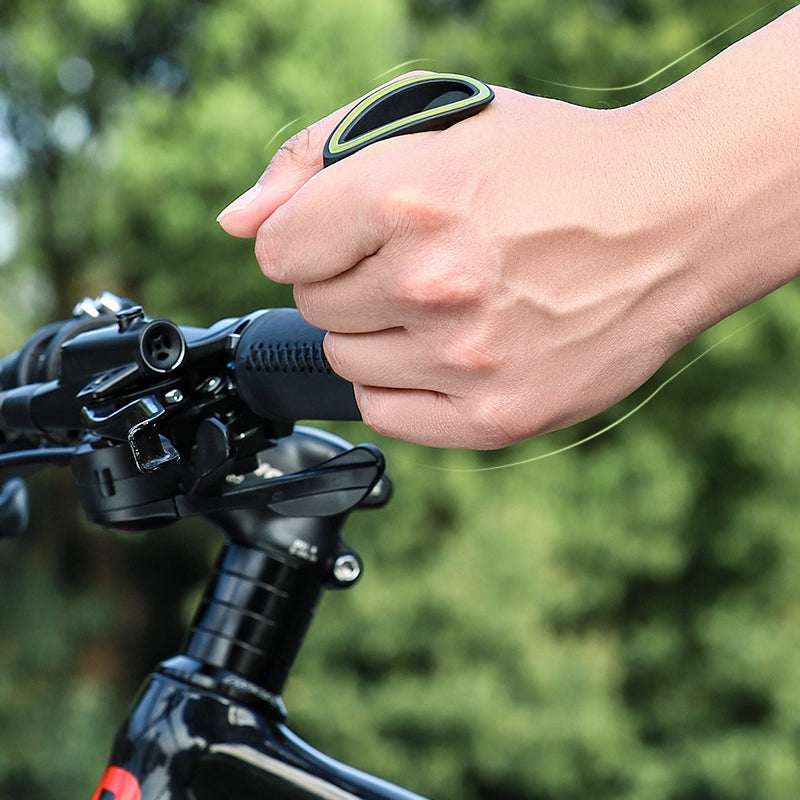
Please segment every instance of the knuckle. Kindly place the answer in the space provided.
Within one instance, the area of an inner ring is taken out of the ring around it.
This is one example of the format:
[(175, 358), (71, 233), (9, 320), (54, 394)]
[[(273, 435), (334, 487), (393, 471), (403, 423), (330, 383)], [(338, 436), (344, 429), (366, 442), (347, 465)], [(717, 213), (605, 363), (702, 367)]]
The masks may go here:
[(314, 301), (313, 293), (307, 285), (301, 284), (295, 284), (293, 287), (293, 296), (295, 305), (300, 314), (304, 319), (312, 324), (316, 324), (314, 320), (316, 303)]
[(459, 330), (457, 334), (444, 338), (439, 342), (436, 357), (438, 362), (463, 375), (468, 375), (473, 377), (485, 375), (497, 367), (498, 357), (492, 350), (488, 337), (481, 330)]
[(396, 279), (396, 287), (399, 298), (411, 306), (436, 309), (451, 308), (462, 308), (472, 306), (480, 300), (483, 292), (482, 284), (474, 270), (464, 267), (453, 260), (444, 256), (438, 260), (434, 251), (428, 263), (419, 264), (399, 274)]
[(388, 194), (386, 200), (386, 206), (389, 216), (400, 231), (411, 231), (423, 226), (427, 228), (435, 226), (446, 216), (446, 210), (423, 190), (417, 187), (400, 185), (393, 188)]
[(263, 274), (272, 281), (279, 283), (289, 283), (287, 266), (279, 255), (281, 251), (277, 244), (279, 237), (276, 232), (274, 223), (269, 219), (258, 229), (254, 247), (255, 257)]
[(513, 405), (510, 394), (503, 393), (480, 398), (479, 402), (473, 407), (472, 414), (473, 423), (475, 427), (476, 445), (477, 449), (494, 450), (509, 446), (526, 438), (531, 435), (527, 418)]
[[(403, 259), (410, 265), (395, 274), (395, 289), (398, 299), (413, 307), (432, 308), (464, 307), (478, 302), (485, 291), (480, 267), (461, 257), (463, 249), (459, 241), (458, 227), (451, 215), (440, 203), (410, 191), (395, 192), (390, 202), (391, 234), (389, 238), (397, 243), (398, 249), (413, 257)], [(420, 253), (420, 243), (424, 243), (424, 250)]]
[(282, 168), (286, 166), (295, 168), (321, 164), (322, 156), (322, 148), (320, 140), (321, 130), (321, 124), (316, 122), (295, 134), (283, 143), (278, 149), (270, 163), (267, 169)]

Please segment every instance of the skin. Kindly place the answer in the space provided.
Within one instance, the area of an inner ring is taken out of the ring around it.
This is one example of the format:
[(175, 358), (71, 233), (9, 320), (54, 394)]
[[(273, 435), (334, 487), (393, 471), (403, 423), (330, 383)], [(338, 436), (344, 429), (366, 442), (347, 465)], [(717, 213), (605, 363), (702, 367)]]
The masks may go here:
[(256, 237), (255, 252), (261, 270), (273, 281), (293, 284), (297, 308), (310, 323), (328, 330), (325, 351), (334, 370), (353, 383), (363, 420), (378, 433), (434, 446), (497, 448), (586, 419), (634, 391), (683, 345), (716, 322), (795, 277), (800, 265), (800, 6), (730, 48), (678, 83), (636, 104), (613, 110), (588, 109), (495, 87), (496, 98), (486, 109), (444, 131), (409, 135), (374, 144), (323, 171), (321, 157), (324, 141), (347, 109), (341, 109), (286, 142), (255, 185), (220, 214), (220, 225), (233, 236)]

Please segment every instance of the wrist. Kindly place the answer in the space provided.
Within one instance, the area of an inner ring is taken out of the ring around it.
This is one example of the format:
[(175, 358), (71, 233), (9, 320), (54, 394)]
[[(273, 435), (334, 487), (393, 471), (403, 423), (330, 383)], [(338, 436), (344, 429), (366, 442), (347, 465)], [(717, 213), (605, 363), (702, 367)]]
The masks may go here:
[(639, 164), (647, 164), (655, 196), (650, 209), (661, 218), (665, 251), (693, 282), (697, 296), (706, 298), (696, 306), (698, 324), (705, 328), (794, 278), (800, 271), (800, 131), (796, 125), (800, 115), (800, 57), (795, 43), (800, 27), (800, 14), (797, 10), (735, 45), (683, 80), (626, 110), (638, 135)]

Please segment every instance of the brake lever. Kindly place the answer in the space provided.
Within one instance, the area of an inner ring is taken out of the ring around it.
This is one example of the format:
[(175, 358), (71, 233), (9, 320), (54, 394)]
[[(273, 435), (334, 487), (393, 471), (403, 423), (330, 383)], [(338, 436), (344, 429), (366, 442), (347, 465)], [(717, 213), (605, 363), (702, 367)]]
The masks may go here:
[(280, 516), (326, 517), (340, 514), (358, 506), (368, 497), (380, 480), (385, 468), (385, 460), (380, 450), (371, 444), (361, 444), (301, 472), (258, 480), (256, 484), (247, 484), (209, 496), (184, 494), (175, 497), (175, 507), (180, 517), (214, 513), (241, 508), (265, 506)]
[(104, 416), (86, 406), (82, 407), (82, 415), (92, 433), (98, 436), (119, 441), (127, 441), (139, 470), (144, 473), (152, 471), (180, 459), (180, 454), (173, 444), (156, 430), (155, 423), (167, 413), (155, 396), (149, 395), (137, 399)]

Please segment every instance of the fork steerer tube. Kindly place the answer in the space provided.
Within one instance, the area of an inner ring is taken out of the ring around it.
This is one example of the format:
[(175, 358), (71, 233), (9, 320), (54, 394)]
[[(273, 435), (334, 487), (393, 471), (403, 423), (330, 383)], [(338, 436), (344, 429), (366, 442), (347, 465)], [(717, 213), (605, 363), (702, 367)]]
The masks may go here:
[(275, 695), (280, 695), (310, 623), (322, 591), (319, 566), (251, 547), (230, 542), (220, 557), (215, 573), (193, 622), (184, 654), (211, 667), (237, 674)]

